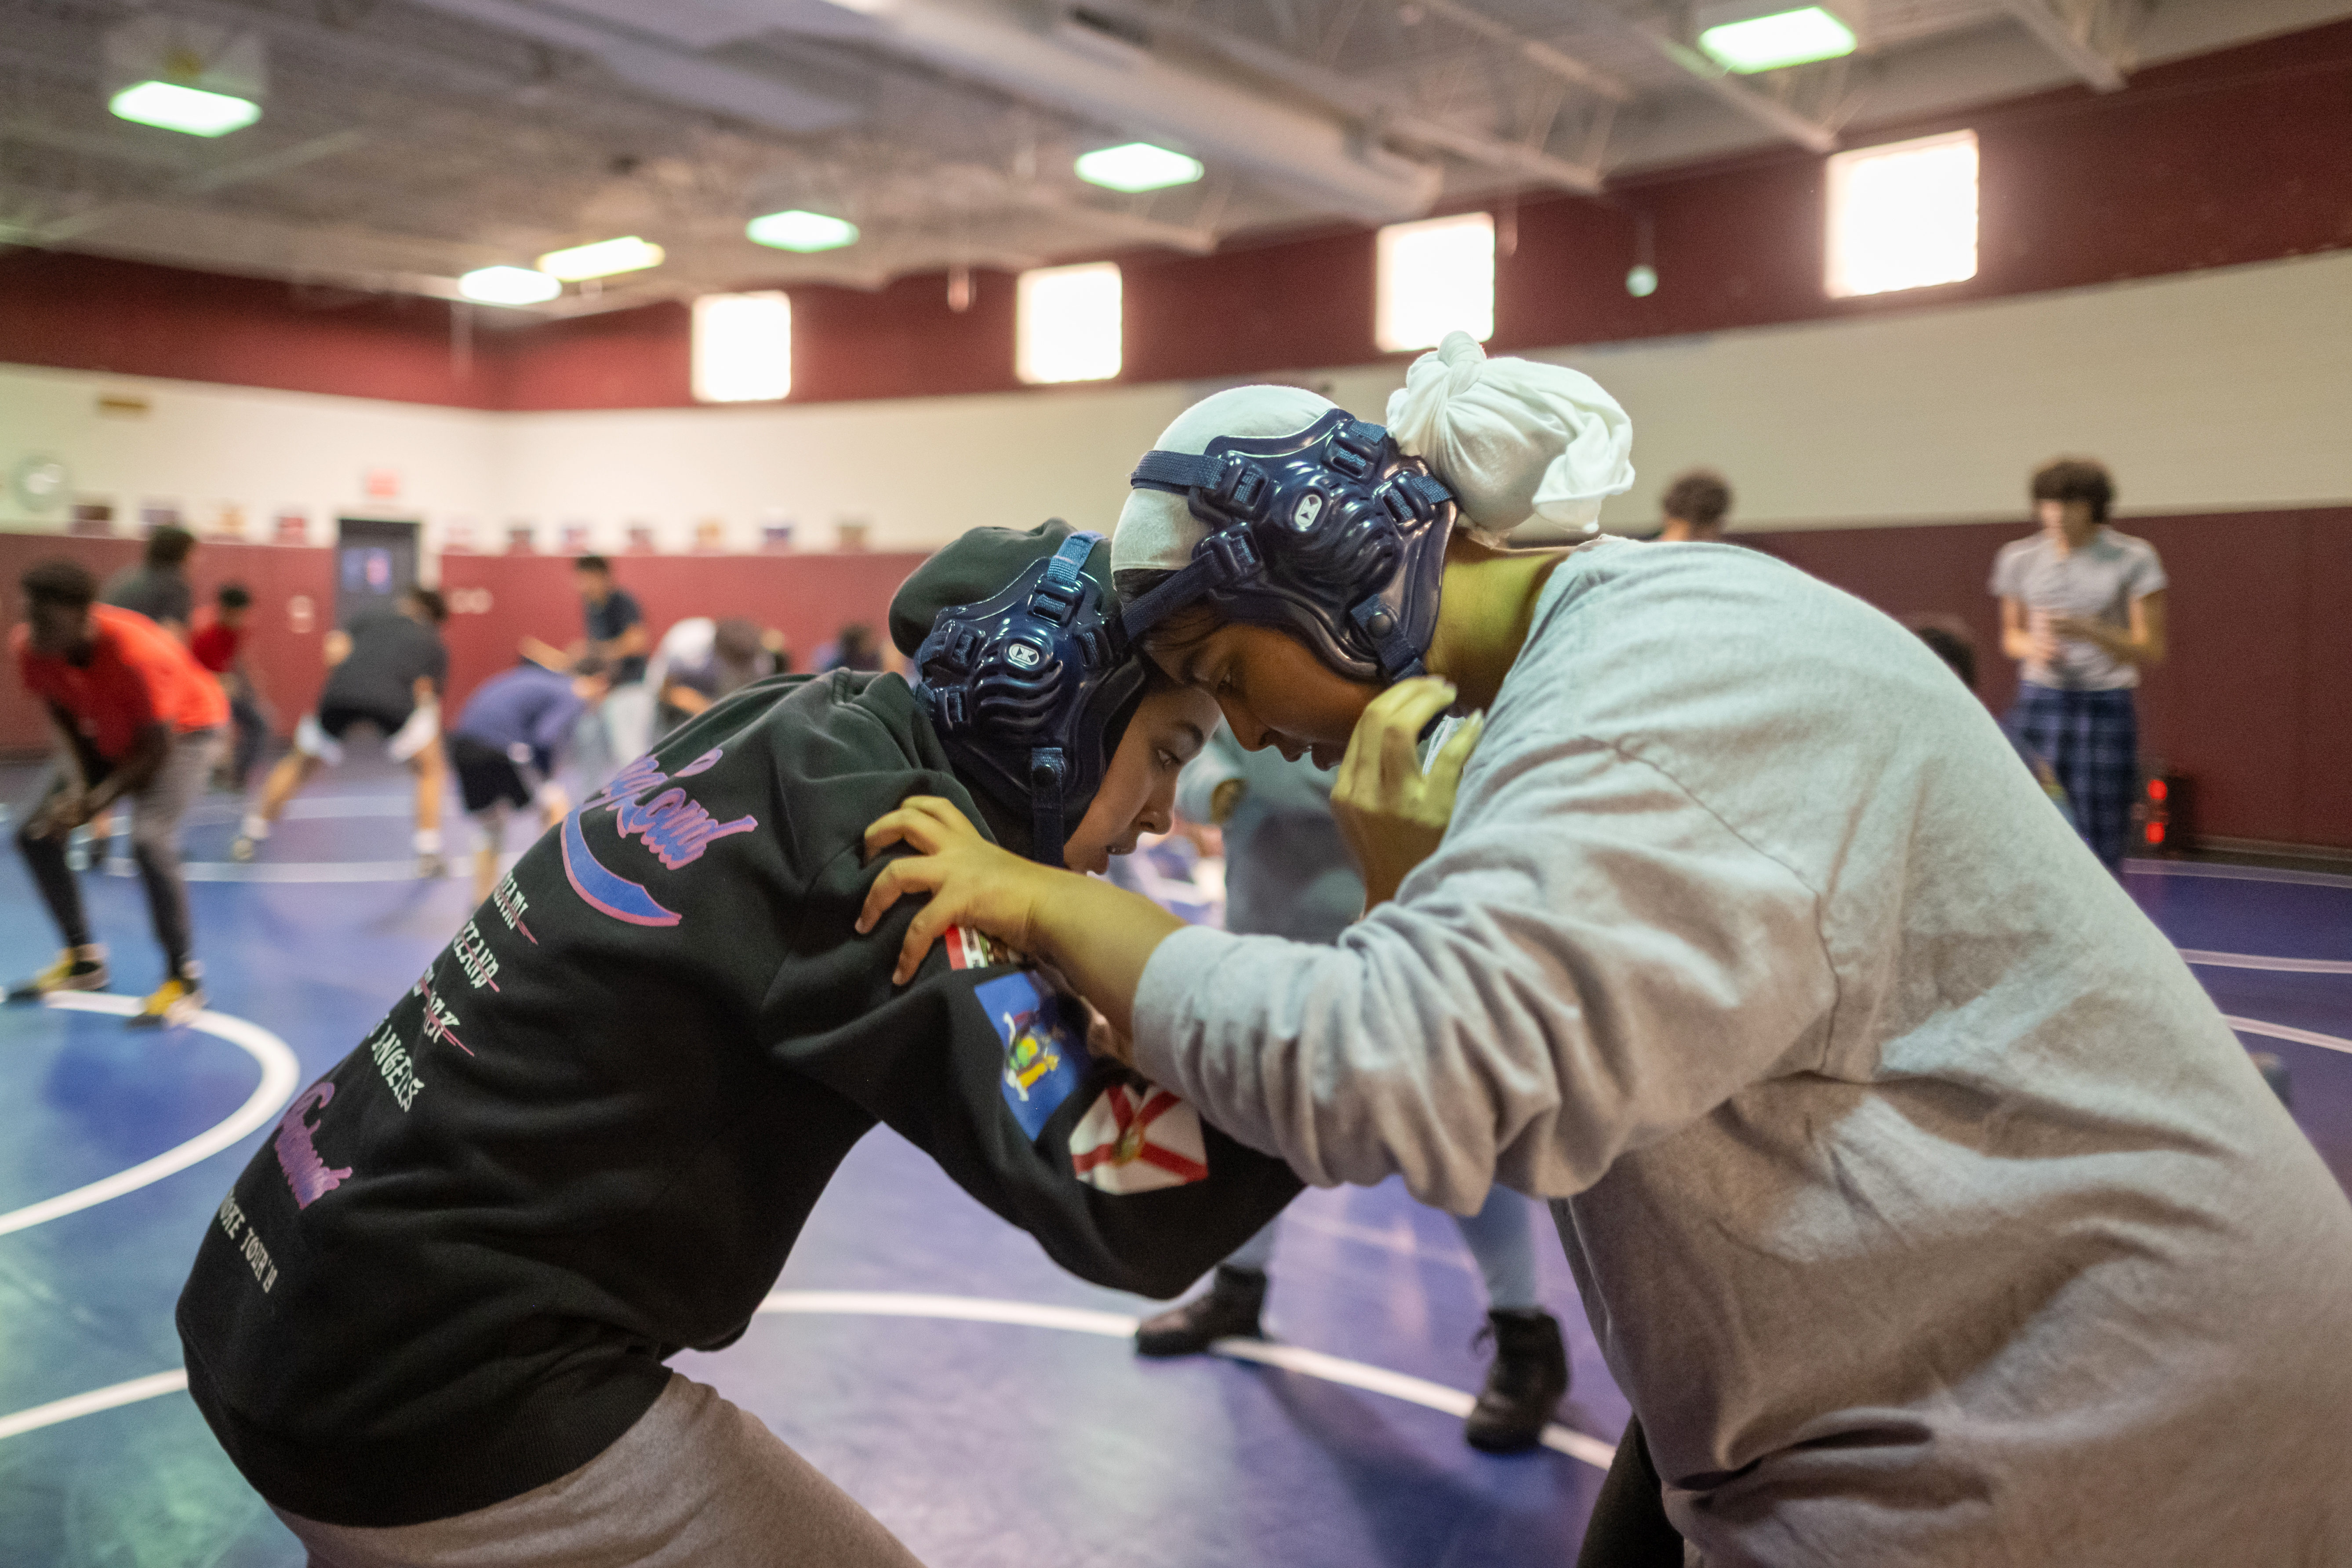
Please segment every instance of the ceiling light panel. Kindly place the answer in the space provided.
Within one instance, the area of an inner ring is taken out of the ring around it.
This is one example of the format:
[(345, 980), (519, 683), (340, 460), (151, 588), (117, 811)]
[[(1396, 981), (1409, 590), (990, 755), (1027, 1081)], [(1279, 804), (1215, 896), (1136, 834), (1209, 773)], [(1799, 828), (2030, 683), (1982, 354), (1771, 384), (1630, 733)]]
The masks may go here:
[(479, 268), (464, 274), (458, 280), (460, 291), (466, 299), (481, 303), (513, 306), (544, 303), (562, 294), (562, 284), (555, 278), (535, 269), (502, 265)]
[(793, 209), (757, 216), (747, 225), (745, 233), (754, 242), (767, 247), (801, 253), (814, 253), (844, 247), (856, 242), (861, 233), (856, 225), (839, 218), (801, 209)]
[(1698, 37), (1699, 48), (1732, 73), (1751, 74), (1842, 57), (1853, 53), (1857, 44), (1853, 29), (1827, 9), (1817, 5), (1782, 11), (1703, 28)]
[(536, 264), (539, 270), (563, 282), (576, 282), (653, 268), (663, 263), (665, 253), (661, 247), (633, 236), (567, 248), (541, 255)]
[(267, 84), (266, 53), (259, 35), (151, 11), (108, 29), (102, 37), (103, 76), (110, 112), (127, 121), (205, 138), (227, 134), (258, 121)]
[(260, 106), (242, 98), (150, 79), (126, 87), (113, 95), (108, 108), (117, 117), (138, 123), (207, 138), (217, 137), (243, 128), (260, 119)]
[(1088, 152), (1076, 159), (1075, 170), (1080, 179), (1101, 187), (1129, 194), (1156, 190), (1199, 181), (1205, 172), (1201, 162), (1185, 154), (1146, 142), (1138, 142)]

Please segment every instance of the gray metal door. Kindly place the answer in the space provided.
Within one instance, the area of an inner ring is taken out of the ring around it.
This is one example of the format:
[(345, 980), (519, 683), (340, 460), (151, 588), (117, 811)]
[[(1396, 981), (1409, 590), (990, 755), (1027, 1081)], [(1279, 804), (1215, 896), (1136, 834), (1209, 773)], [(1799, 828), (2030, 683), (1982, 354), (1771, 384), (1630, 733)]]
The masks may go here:
[(390, 607), (401, 593), (417, 581), (418, 523), (345, 517), (338, 522), (336, 626), (347, 628), (361, 616), (378, 607)]

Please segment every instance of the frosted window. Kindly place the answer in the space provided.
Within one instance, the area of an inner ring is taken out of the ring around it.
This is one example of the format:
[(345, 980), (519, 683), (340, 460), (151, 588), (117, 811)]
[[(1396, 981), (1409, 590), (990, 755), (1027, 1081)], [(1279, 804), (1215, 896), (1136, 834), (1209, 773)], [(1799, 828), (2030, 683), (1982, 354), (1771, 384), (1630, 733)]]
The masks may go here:
[(1025, 384), (1049, 384), (1109, 379), (1121, 373), (1123, 345), (1121, 274), (1116, 263), (1095, 263), (1032, 270), (1020, 275), (1017, 284), (1016, 374)]
[(693, 301), (692, 382), (695, 398), (704, 402), (776, 401), (791, 392), (792, 319), (789, 297), (780, 290), (753, 293), (705, 295)]
[(1447, 332), (1459, 330), (1484, 342), (1494, 331), (1495, 236), (1491, 215), (1481, 212), (1382, 227), (1377, 236), (1377, 273), (1374, 336), (1378, 348), (1389, 353), (1434, 347)]
[(1826, 289), (1832, 298), (1867, 295), (1965, 280), (1974, 276), (1978, 267), (1978, 144), (1973, 132), (1963, 132), (1833, 155), (1828, 161)]

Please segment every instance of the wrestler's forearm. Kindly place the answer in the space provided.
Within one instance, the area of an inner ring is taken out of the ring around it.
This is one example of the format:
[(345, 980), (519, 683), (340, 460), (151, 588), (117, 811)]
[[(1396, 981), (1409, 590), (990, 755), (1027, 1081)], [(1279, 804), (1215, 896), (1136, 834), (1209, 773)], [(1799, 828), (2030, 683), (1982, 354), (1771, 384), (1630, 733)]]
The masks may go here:
[(1183, 921), (1144, 897), (1097, 879), (1062, 873), (1054, 877), (1051, 894), (1038, 900), (1030, 925), (1035, 954), (1058, 969), (1076, 992), (1094, 1005), (1122, 1037), (1131, 1036), (1133, 1003), (1146, 965), (1162, 941), (1183, 927)]

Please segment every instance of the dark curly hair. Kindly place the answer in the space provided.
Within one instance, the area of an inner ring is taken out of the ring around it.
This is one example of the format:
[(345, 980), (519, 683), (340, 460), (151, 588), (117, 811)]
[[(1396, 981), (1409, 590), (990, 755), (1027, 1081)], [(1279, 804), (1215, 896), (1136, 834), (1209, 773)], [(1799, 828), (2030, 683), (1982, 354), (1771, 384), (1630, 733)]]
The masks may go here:
[(97, 578), (86, 566), (71, 559), (53, 558), (32, 564), (20, 577), (20, 586), (28, 605), (50, 605), (70, 609), (86, 609), (94, 602), (98, 589)]
[(1699, 468), (1680, 475), (1666, 489), (1661, 503), (1663, 515), (1705, 529), (1719, 526), (1730, 509), (1733, 498), (1731, 489), (1722, 476), (1712, 469)]
[(2106, 523), (2116, 493), (2113, 479), (2106, 468), (2095, 460), (2080, 458), (2058, 458), (2035, 469), (2031, 485), (2031, 497), (2034, 501), (2088, 502), (2094, 521)]

